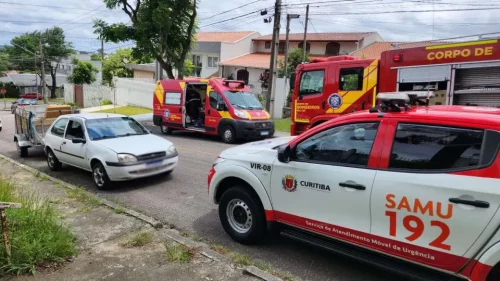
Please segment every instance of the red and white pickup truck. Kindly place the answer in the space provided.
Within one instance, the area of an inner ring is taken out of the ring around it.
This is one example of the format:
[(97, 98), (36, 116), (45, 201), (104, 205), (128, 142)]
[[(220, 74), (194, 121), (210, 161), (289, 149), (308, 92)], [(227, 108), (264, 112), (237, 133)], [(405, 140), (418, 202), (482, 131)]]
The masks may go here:
[(285, 137), (246, 144), (223, 151), (208, 174), (209, 198), (219, 205), (219, 214), (223, 228), (237, 242), (248, 244), (259, 241), (273, 225), (278, 225), (282, 236), (327, 249), (374, 265), (415, 280), (453, 280), (500, 281), (500, 109), (484, 107), (450, 106), (408, 106), (408, 95), (399, 93), (380, 97), (381, 104), (369, 111), (347, 114), (331, 120), (296, 137)]

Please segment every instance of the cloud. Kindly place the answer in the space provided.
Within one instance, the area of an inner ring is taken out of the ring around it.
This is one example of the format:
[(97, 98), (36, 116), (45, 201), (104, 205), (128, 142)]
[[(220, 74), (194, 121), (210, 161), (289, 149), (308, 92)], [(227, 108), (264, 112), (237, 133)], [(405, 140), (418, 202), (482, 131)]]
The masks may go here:
[[(317, 1), (307, 0), (284, 0), (281, 31), (285, 33), (286, 13), (300, 13), (300, 19), (291, 21), (291, 32), (304, 32), (305, 3), (310, 3), (310, 21), (308, 27), (308, 32), (349, 32), (378, 31), (386, 41), (419, 41), (500, 31), (500, 20), (495, 16), (500, 9), (500, 0), (477, 2), (470, 0), (323, 0)], [(129, 22), (128, 18), (122, 10), (107, 10), (101, 0), (88, 0), (84, 1), (68, 0), (54, 0), (50, 1), (34, 0), (27, 0), (15, 5), (0, 3), (0, 45), (7, 44), (15, 36), (38, 29), (43, 30), (57, 24), (63, 27), (68, 38), (78, 50), (94, 51), (100, 48), (100, 43), (96, 38), (91, 23), (94, 18), (102, 18), (109, 22)], [(199, 25), (203, 31), (255, 30), (264, 35), (272, 33), (273, 23), (264, 23), (264, 18), (273, 16), (274, 0), (251, 1), (247, 0), (204, 0), (199, 2)], [(380, 14), (389, 11), (404, 11), (406, 10), (432, 10), (436, 12), (418, 13), (402, 13)], [(443, 12), (441, 10), (458, 9), (476, 9), (486, 8), (490, 10), (473, 11)], [(119, 44), (106, 44), (104, 48), (112, 51), (121, 45), (130, 45), (128, 42)], [(268, 10), (267, 16), (259, 15), (262, 10)], [(69, 7), (75, 9), (64, 9), (54, 7)], [(33, 5), (49, 6), (53, 7), (39, 7)]]

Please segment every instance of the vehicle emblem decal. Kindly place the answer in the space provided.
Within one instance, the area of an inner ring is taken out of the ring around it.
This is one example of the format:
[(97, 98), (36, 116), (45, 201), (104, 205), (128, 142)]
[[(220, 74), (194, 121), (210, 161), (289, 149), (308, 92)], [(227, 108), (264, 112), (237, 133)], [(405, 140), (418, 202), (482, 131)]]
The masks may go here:
[(170, 113), (168, 109), (166, 109), (164, 113), (165, 118), (168, 119), (170, 118)]
[(284, 189), (289, 192), (295, 192), (297, 187), (297, 180), (291, 175), (286, 175), (282, 180), (282, 184)]
[(334, 93), (329, 96), (328, 101), (329, 105), (334, 109), (336, 109), (340, 108), (343, 102), (343, 100), (342, 98), (339, 94), (335, 93)]

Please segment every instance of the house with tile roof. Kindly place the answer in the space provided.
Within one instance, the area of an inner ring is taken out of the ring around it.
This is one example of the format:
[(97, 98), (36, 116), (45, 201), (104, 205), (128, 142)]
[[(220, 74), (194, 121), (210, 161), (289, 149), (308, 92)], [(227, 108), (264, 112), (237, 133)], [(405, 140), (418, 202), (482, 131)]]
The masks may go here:
[[(271, 54), (271, 45), (272, 35), (266, 35), (252, 39), (252, 51), (237, 57), (221, 61), (219, 64), (221, 77), (232, 77), (239, 80), (247, 81), (250, 87), (253, 88), (254, 93), (262, 93), (262, 84), (260, 77), (262, 73), (269, 69)], [(378, 41), (384, 41), (377, 32), (360, 32), (356, 33), (307, 33), (306, 49), (310, 54), (310, 59), (332, 56), (345, 55)], [(289, 36), (289, 51), (294, 49), (303, 47), (303, 33), (291, 33)], [(286, 35), (281, 33), (279, 40), (278, 59), (284, 59), (286, 40)]]
[[(206, 78), (215, 76), (219, 76), (218, 62), (230, 59), (252, 52), (252, 40), (261, 36), (258, 32), (250, 31), (235, 31), (233, 32), (198, 32), (196, 35), (196, 41), (190, 53), (187, 58), (192, 60), (195, 67), (191, 76)], [(134, 78), (143, 79), (149, 79), (154, 80), (155, 64), (129, 64), (126, 66), (134, 71)]]
[(349, 55), (364, 59), (380, 59), (382, 52), (397, 49), (409, 48), (418, 47), (422, 47), (436, 45), (449, 43), (450, 42), (436, 41), (430, 42), (375, 42), (353, 52)]

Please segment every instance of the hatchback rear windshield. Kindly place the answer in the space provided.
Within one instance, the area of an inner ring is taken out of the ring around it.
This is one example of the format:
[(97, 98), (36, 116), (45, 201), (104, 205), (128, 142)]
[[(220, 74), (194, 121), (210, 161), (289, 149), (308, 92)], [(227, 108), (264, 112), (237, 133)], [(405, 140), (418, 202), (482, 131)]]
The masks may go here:
[(86, 120), (86, 126), (90, 140), (98, 140), (121, 137), (126, 137), (136, 135), (141, 135), (148, 134), (148, 132), (145, 128), (132, 118), (126, 117), (113, 117), (109, 118), (95, 119)]

